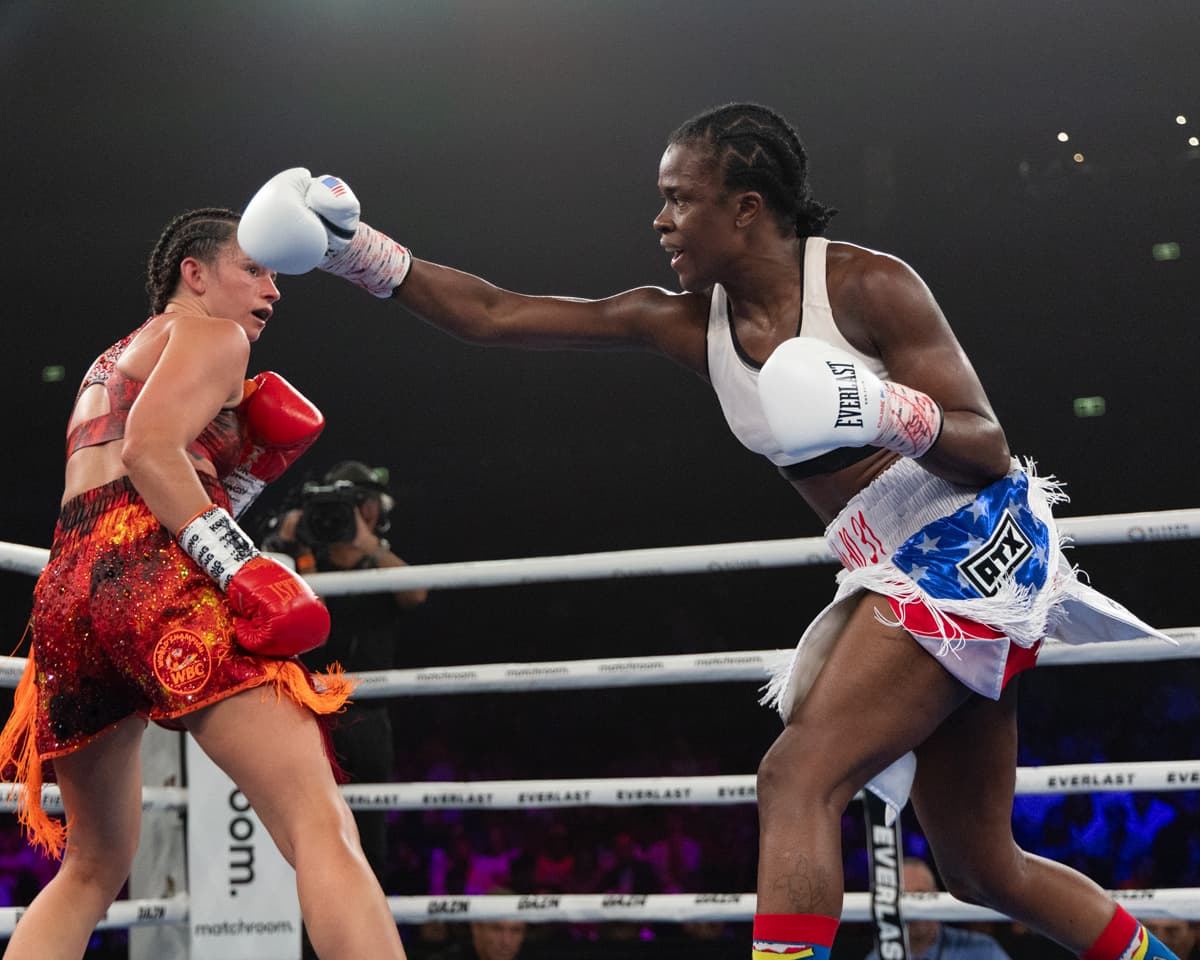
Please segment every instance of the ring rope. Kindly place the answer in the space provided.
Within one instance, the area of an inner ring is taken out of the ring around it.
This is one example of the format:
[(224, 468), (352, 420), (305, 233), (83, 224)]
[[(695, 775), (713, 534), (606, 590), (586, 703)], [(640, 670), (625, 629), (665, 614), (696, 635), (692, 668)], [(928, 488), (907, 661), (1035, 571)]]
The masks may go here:
[[(703, 921), (748, 922), (753, 918), (757, 899), (754, 893), (647, 894), (643, 895), (603, 894), (449, 896), (388, 896), (389, 909), (397, 923), (417, 924), (438, 920), (452, 922), (512, 920), (531, 922), (590, 922), (615, 921), (666, 922)], [(1200, 920), (1200, 887), (1107, 891), (1139, 920), (1156, 919)], [(190, 897), (185, 893), (166, 898), (117, 901), (110, 908), (96, 929), (112, 929), (189, 924)], [(983, 907), (966, 904), (945, 893), (904, 893), (900, 902), (906, 919), (958, 922), (1007, 920), (1007, 916)], [(842, 922), (866, 922), (872, 919), (870, 894), (853, 891), (844, 895)], [(0, 937), (10, 937), (25, 907), (0, 907)]]
[[(820, 537), (798, 539), (407, 567), (391, 572), (313, 574), (314, 588), (325, 595), (377, 592), (423, 587), (448, 588), (695, 572), (714, 572), (834, 562)], [(694, 919), (750, 920), (754, 912), (755, 894), (595, 895), (532, 897), (389, 897), (389, 905), (397, 922), (424, 922), (430, 919), (521, 919), (533, 921), (645, 920), (649, 922)], [(382, 809), (381, 797), (406, 789), (444, 792), (435, 806), (449, 807), (444, 791), (461, 788), (468, 796), (488, 786), (493, 794), (511, 793), (516, 806), (624, 805), (751, 802), (754, 798), (753, 776), (712, 778), (657, 778), (641, 781), (553, 781), (534, 802), (527, 798), (542, 781), (453, 784), (378, 784), (342, 788), (352, 807)], [(581, 662), (556, 664), (496, 664), (460, 670), (499, 670), (505, 688), (533, 689), (566, 677), (588, 686), (587, 678), (574, 675), (573, 668), (592, 669), (605, 679), (594, 686), (670, 682), (664, 663), (677, 661), (688, 679), (762, 679), (771, 651), (652, 658)], [(1035, 793), (1194, 789), (1200, 781), (1200, 762), (1081, 765), (1017, 769), (1016, 793)], [(1062, 519), (1060, 527), (1077, 545), (1200, 538), (1200, 509)], [(1049, 642), (1042, 654), (1043, 663), (1110, 662), (1194, 656), (1197, 628), (1168, 631), (1182, 646), (1172, 649), (1151, 640), (1073, 648)], [(96, 929), (189, 923), (189, 899), (184, 893), (165, 899), (117, 901), (112, 905)], [(1140, 918), (1200, 919), (1200, 887), (1167, 890), (1119, 891), (1112, 894)], [(916, 919), (1005, 919), (1001, 914), (960, 903), (945, 893), (903, 896), (907, 916)], [(45, 549), (0, 541), (0, 570), (38, 574), (49, 558)], [(186, 791), (179, 788), (143, 788), (143, 810), (184, 807)], [(382, 671), (383, 683), (366, 674), (360, 696), (392, 696), (391, 674), (442, 674), (429, 671)], [(843, 921), (859, 922), (871, 919), (870, 894), (846, 894)], [(0, 685), (15, 686), (24, 665), (24, 658), (0, 658)], [(10, 936), (25, 907), (0, 908), (0, 937)], [(1147, 647), (1135, 655), (1076, 657), (1077, 652), (1117, 646), (1128, 652), (1135, 644)], [(42, 792), (48, 810), (61, 809), (61, 797), (52, 785)], [(580, 799), (585, 784), (597, 784), (612, 794), (599, 793), (600, 800)], [(10, 787), (0, 809), (13, 809), (17, 787)], [(469, 692), (456, 677), (454, 690)], [(433, 692), (427, 683), (412, 692)], [(716, 794), (712, 800), (702, 799), (705, 791)]]
[[(355, 698), (370, 699), (420, 695), (591, 689), (700, 682), (763, 681), (771, 675), (771, 665), (780, 658), (792, 655), (789, 649), (581, 660), (481, 664), (363, 672), (350, 675), (357, 683)], [(1164, 629), (1178, 643), (1177, 647), (1151, 637), (1130, 640), (1073, 645), (1049, 639), (1038, 657), (1038, 666), (1055, 666), (1200, 658), (1200, 627)], [(27, 662), (23, 657), (0, 657), (0, 687), (15, 688)]]
[[(801, 565), (830, 564), (837, 562), (821, 537), (787, 539), (602, 552), (598, 553), (422, 565), (377, 570), (316, 573), (306, 576), (315, 591), (324, 596), (415, 589), (451, 589), (561, 581), (749, 570)], [(1200, 538), (1200, 508), (1067, 518), (1059, 520), (1059, 530), (1076, 545), (1131, 543)]]
[[(307, 574), (307, 578), (317, 592), (323, 596), (418, 589), (452, 589), (558, 581), (743, 570), (836, 562), (821, 537), (787, 539), (602, 552), (598, 553), (407, 566), (382, 570)], [(1059, 521), (1059, 530), (1077, 545), (1149, 542), (1200, 538), (1200, 508), (1064, 518)], [(0, 569), (37, 575), (49, 557), (46, 549), (0, 542)]]
[[(480, 781), (429, 781), (406, 783), (374, 783), (342, 785), (339, 789), (352, 810), (521, 809), (695, 805), (725, 805), (756, 802), (756, 776), (752, 775)], [(1049, 765), (1017, 768), (1016, 795), (1054, 795), (1103, 792), (1168, 792), (1200, 789), (1200, 761), (1174, 761)], [(142, 810), (184, 810), (187, 804), (187, 789), (143, 787)], [(16, 783), (0, 783), (0, 812), (15, 812), (22, 787)], [(56, 785), (42, 787), (43, 804), (50, 813), (62, 813), (62, 798)]]
[[(793, 648), (774, 650), (746, 651), (583, 660), (483, 664), (396, 670), (368, 671), (351, 675), (358, 683), (354, 696), (360, 699), (457, 693), (520, 692), (662, 685), (695, 682), (764, 681), (771, 675), (773, 664), (793, 654)], [(1055, 666), (1200, 658), (1200, 626), (1163, 630), (1179, 643), (1177, 647), (1153, 637), (1076, 645), (1051, 640), (1044, 644), (1038, 659), (1038, 666)], [(0, 686), (9, 671), (0, 661)]]
[[(534, 922), (580, 922), (603, 921), (679, 922), (691, 920), (752, 921), (757, 899), (754, 893), (642, 894), (495, 895), (438, 897), (394, 896), (387, 898), (394, 917), (399, 923), (423, 923), (432, 920), (470, 921), (512, 919)], [(1157, 890), (1112, 890), (1109, 894), (1138, 918), (1200, 919), (1200, 888), (1177, 888)], [(1008, 920), (1007, 916), (983, 907), (966, 904), (945, 893), (901, 894), (901, 905), (906, 919), (936, 919), (954, 921)], [(845, 893), (841, 922), (866, 922), (872, 919), (870, 897), (868, 893)]]
[[(161, 898), (114, 901), (95, 929), (101, 930), (188, 924), (190, 912), (190, 900), (188, 894), (182, 893), (165, 898)], [(0, 938), (11, 937), (17, 923), (27, 908), (23, 907), (2, 907), (0, 911)]]
[[(179, 787), (162, 787), (142, 786), (142, 812), (186, 810), (187, 804), (187, 789)], [(9, 813), (15, 812), (24, 788), (20, 783), (0, 782), (0, 812)], [(42, 788), (42, 805), (47, 812), (53, 814), (62, 814), (64, 810), (61, 794), (56, 784), (45, 784)]]
[[(359, 810), (517, 809), (702, 805), (729, 805), (756, 801), (756, 776), (751, 774), (689, 777), (606, 778), (355, 784), (339, 788), (351, 808)], [(1019, 795), (1057, 795), (1104, 792), (1170, 792), (1200, 789), (1200, 760), (1050, 765), (1017, 768), (1015, 793)]]

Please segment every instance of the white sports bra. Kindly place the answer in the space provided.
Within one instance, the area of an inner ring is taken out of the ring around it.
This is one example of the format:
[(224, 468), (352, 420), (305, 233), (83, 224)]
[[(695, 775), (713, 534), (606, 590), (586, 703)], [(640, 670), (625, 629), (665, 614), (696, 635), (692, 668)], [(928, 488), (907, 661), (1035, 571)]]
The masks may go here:
[[(772, 434), (764, 414), (758, 392), (758, 377), (761, 365), (748, 356), (736, 339), (726, 293), (717, 283), (712, 292), (707, 338), (708, 375), (730, 428), (741, 443), (752, 451), (766, 456), (792, 479), (840, 469), (873, 454), (878, 447), (855, 447), (831, 448), (802, 459), (785, 454)], [(826, 283), (826, 253), (829, 241), (822, 237), (809, 237), (805, 242), (802, 310), (796, 334), (820, 339), (849, 353), (882, 379), (887, 379), (887, 372), (879, 358), (866, 356), (851, 345), (838, 329), (830, 307)]]

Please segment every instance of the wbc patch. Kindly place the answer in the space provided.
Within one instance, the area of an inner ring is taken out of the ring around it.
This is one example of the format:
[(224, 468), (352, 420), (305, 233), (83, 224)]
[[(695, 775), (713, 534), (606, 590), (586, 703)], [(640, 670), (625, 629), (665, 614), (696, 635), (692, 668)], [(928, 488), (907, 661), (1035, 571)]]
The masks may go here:
[(954, 513), (929, 523), (902, 544), (893, 555), (893, 563), (933, 599), (962, 600), (994, 597), (1007, 581), (1037, 592), (1047, 583), (1051, 531), (1034, 515), (1028, 504), (1028, 476), (1022, 471), (987, 486), (971, 502)]
[(171, 631), (161, 637), (154, 648), (152, 659), (154, 672), (162, 686), (176, 695), (186, 696), (198, 693), (207, 683), (212, 673), (212, 660), (208, 646), (199, 635), (191, 631), (179, 629)]

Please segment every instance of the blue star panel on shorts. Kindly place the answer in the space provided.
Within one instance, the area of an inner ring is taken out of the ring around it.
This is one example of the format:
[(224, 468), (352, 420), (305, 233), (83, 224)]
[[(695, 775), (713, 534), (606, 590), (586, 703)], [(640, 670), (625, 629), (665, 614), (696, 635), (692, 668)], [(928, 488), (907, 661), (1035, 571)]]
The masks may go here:
[(1008, 579), (1036, 591), (1044, 586), (1048, 573), (1049, 529), (1031, 511), (1028, 504), (1028, 476), (1023, 472), (1017, 472), (981, 490), (974, 500), (953, 514), (929, 523), (901, 545), (894, 554), (893, 563), (932, 597), (942, 599), (971, 599), (994, 596)]

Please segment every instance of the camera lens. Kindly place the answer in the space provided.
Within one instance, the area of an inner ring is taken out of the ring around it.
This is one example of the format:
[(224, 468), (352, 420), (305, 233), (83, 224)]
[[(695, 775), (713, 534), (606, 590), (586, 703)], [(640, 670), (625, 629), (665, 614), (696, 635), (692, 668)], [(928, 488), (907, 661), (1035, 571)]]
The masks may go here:
[(343, 482), (325, 486), (309, 485), (303, 489), (302, 513), (297, 530), (300, 539), (312, 546), (352, 542), (357, 532), (356, 499), (353, 485)]

